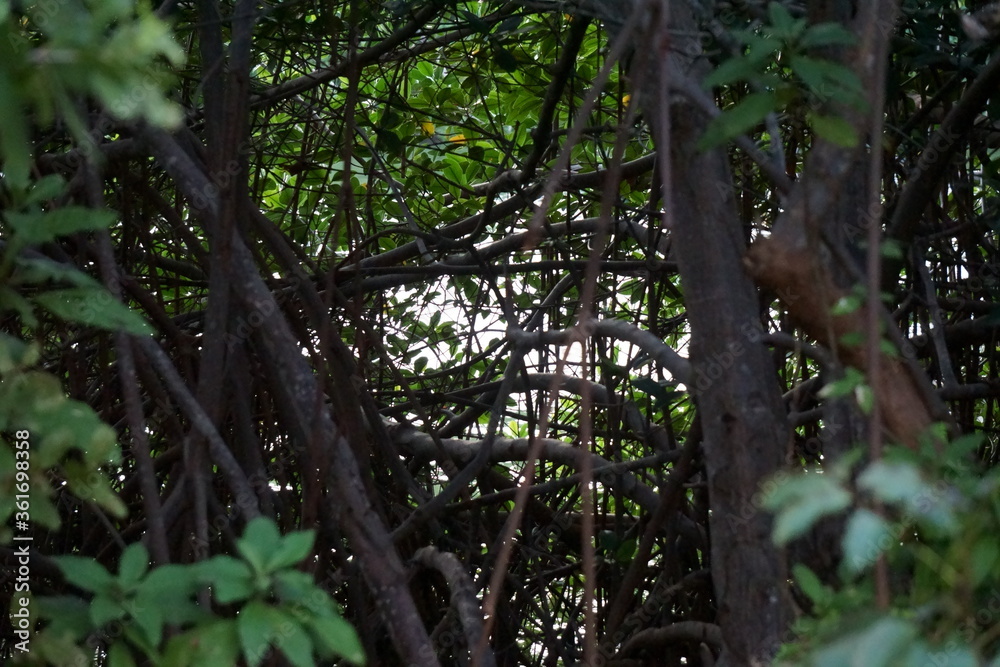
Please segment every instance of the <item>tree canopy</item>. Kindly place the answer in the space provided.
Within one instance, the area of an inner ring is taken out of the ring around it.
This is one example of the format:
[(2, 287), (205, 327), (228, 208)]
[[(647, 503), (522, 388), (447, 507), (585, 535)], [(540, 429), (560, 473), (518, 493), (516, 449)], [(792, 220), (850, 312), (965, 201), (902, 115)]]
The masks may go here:
[[(925, 1), (526, 0), (475, 2), (444, 0), (219, 0), (0, 2), (0, 145), (3, 234), (0, 263), (0, 504), (1, 598), (12, 622), (0, 630), (0, 655), (38, 664), (220, 664), (523, 665), (1000, 664), (1000, 513), (997, 340), (1000, 310), (997, 88), (1000, 78), (994, 5)], [(30, 625), (35, 649), (18, 650)]]

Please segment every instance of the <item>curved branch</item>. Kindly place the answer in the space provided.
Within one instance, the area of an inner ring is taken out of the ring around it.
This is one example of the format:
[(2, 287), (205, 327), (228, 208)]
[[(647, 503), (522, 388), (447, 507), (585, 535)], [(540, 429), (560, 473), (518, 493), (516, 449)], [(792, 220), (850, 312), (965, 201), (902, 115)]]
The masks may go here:
[[(527, 456), (532, 442), (541, 442), (540, 458), (576, 468), (580, 463), (580, 449), (562, 441), (553, 439), (495, 438), (490, 446), (488, 458), (489, 464), (511, 461), (523, 461)], [(394, 444), (407, 453), (426, 460), (435, 460), (441, 455), (432, 437), (411, 427), (401, 425), (389, 429)], [(619, 480), (610, 479), (609, 484), (618, 483), (620, 492), (638, 504), (646, 511), (655, 511), (661, 502), (657, 493), (630, 473), (622, 472)], [(467, 462), (483, 451), (485, 440), (440, 439), (441, 443), (449, 457), (459, 462)], [(589, 454), (595, 469), (614, 465), (606, 459), (596, 454)]]
[[(679, 382), (689, 384), (692, 379), (692, 371), (690, 363), (686, 358), (682, 357), (653, 333), (621, 320), (606, 319), (593, 322), (592, 335), (610, 337), (633, 343), (656, 360)], [(536, 347), (567, 344), (574, 341), (572, 330), (550, 331), (535, 333), (529, 333), (511, 328), (508, 332), (508, 337), (516, 343)]]
[[(461, 623), (467, 639), (467, 646), (472, 647), (477, 645), (482, 635), (483, 628), (481, 607), (475, 595), (474, 584), (459, 559), (452, 553), (439, 551), (435, 546), (426, 546), (416, 551), (411, 560), (416, 564), (439, 571), (447, 581), (450, 589), (450, 601)], [(486, 649), (479, 658), (478, 664), (482, 667), (494, 667), (496, 663), (493, 652)]]
[(715, 624), (693, 621), (685, 621), (659, 628), (649, 628), (641, 631), (632, 636), (623, 647), (619, 655), (623, 657), (642, 650), (651, 651), (661, 650), (663, 646), (679, 642), (688, 642), (705, 643), (718, 652), (722, 647), (722, 636), (721, 629)]

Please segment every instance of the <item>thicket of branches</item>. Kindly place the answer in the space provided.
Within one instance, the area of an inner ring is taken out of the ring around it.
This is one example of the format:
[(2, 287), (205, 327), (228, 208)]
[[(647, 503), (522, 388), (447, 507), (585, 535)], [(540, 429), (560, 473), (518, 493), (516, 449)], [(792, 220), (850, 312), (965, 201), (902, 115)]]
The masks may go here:
[[(787, 563), (804, 562), (829, 582), (838, 562), (839, 522), (824, 523), (785, 552), (772, 544), (758, 486), (778, 471), (831, 464), (855, 446), (886, 440), (915, 448), (932, 423), (986, 436), (975, 456), (991, 467), (997, 462), (998, 182), (993, 94), (1000, 71), (990, 42), (971, 42), (950, 2), (785, 2), (785, 13), (755, 2), (602, 2), (284, 1), (271, 4), (167, 1), (156, 11), (170, 20), (187, 57), (168, 91), (185, 113), (177, 129), (163, 130), (77, 98), (94, 150), (63, 126), (32, 125), (35, 175), (63, 174), (71, 187), (52, 208), (74, 203), (117, 212), (108, 236), (76, 234), (31, 250), (100, 278), (154, 327), (152, 337), (117, 336), (44, 315), (29, 335), (41, 345), (40, 365), (115, 429), (126, 456), (107, 473), (129, 516), (115, 519), (55, 484), (61, 528), (35, 534), (36, 557), (84, 554), (112, 568), (125, 545), (143, 539), (155, 563), (187, 563), (231, 551), (249, 518), (268, 515), (285, 531), (314, 527), (318, 536), (306, 568), (343, 605), (373, 664), (464, 664), (477, 651), (480, 665), (632, 664), (743, 665), (772, 656), (804, 598), (788, 585)], [(838, 25), (851, 39), (801, 40), (805, 25)], [(57, 569), (36, 570), (38, 594), (66, 590)], [(7, 312), (4, 331), (28, 332), (19, 314)]]

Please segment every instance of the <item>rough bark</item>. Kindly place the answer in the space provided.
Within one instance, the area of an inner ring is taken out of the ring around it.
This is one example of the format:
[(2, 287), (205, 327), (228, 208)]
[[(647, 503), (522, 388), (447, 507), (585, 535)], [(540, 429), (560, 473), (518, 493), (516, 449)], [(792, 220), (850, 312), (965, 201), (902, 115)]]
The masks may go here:
[(684, 76), (700, 80), (705, 73), (694, 15), (687, 3), (671, 3), (669, 29), (656, 19), (648, 24), (655, 27), (640, 42), (650, 45), (637, 53), (633, 77), (652, 118), (669, 111), (667, 122), (654, 122), (659, 146), (669, 145), (670, 162), (666, 201), (692, 332), (690, 356), (694, 373), (688, 387), (696, 396), (704, 430), (704, 459), (711, 505), (711, 562), (722, 642), (719, 666), (769, 664), (792, 616), (786, 588), (786, 569), (781, 552), (770, 541), (770, 517), (752, 502), (762, 483), (782, 466), (790, 435), (771, 357), (759, 338), (760, 325), (757, 292), (742, 267), (744, 233), (736, 213), (731, 174), (723, 150), (698, 151), (696, 145), (706, 126), (704, 113), (676, 97), (667, 110), (656, 103), (672, 99), (667, 88)]

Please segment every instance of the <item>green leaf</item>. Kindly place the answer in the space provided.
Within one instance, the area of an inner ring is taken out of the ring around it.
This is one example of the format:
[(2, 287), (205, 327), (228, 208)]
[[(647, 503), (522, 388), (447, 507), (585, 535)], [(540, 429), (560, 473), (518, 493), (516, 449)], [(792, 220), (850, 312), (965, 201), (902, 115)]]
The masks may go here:
[(840, 336), (839, 341), (840, 344), (847, 347), (862, 347), (865, 343), (865, 337), (863, 333), (859, 331), (851, 331)]
[(635, 388), (645, 393), (654, 399), (654, 409), (659, 410), (669, 405), (671, 401), (684, 394), (684, 392), (668, 390), (668, 387), (673, 387), (676, 383), (668, 382), (659, 382), (655, 380), (650, 376), (645, 376), (632, 379), (632, 383)]
[[(156, 646), (160, 644), (163, 633), (163, 626), (167, 619), (164, 618), (164, 599), (159, 599), (149, 604), (144, 603), (151, 598), (144, 596), (137, 596), (136, 605), (143, 611), (135, 616), (136, 633), (145, 645)], [(169, 612), (171, 622), (178, 623), (182, 620), (175, 612), (175, 608), (171, 607)], [(140, 608), (140, 601), (144, 602)]]
[(79, 287), (85, 287), (95, 289), (102, 289), (100, 283), (76, 268), (47, 259), (30, 259), (18, 257), (15, 261), (15, 273), (11, 280), (16, 284), (25, 284), (32, 285), (44, 283), (48, 281), (69, 283)]
[(6, 218), (17, 238), (17, 242), (24, 245), (34, 245), (48, 242), (60, 237), (69, 235), (82, 231), (88, 231), (107, 228), (113, 223), (117, 215), (113, 212), (77, 206), (67, 206), (49, 211), (24, 213), (6, 212)]
[(40, 293), (33, 298), (35, 302), (53, 314), (67, 321), (76, 322), (113, 331), (123, 330), (130, 334), (142, 336), (151, 334), (153, 330), (140, 315), (130, 310), (104, 289), (80, 287)]
[(127, 645), (121, 642), (117, 642), (110, 647), (108, 654), (108, 667), (135, 667), (136, 663)]
[(836, 480), (824, 475), (813, 473), (793, 477), (776, 486), (764, 499), (763, 508), (776, 512), (772, 536), (777, 545), (782, 545), (802, 535), (818, 520), (824, 516), (837, 513), (850, 505), (852, 497)]
[(362, 665), (365, 661), (364, 652), (355, 630), (347, 621), (335, 615), (325, 615), (312, 618), (305, 622), (306, 629), (312, 637), (317, 650), (321, 656), (327, 657), (337, 655), (357, 665)]
[(280, 637), (276, 643), (278, 647), (295, 667), (312, 667), (316, 664), (313, 658), (313, 642), (310, 636), (303, 628), (293, 615), (279, 609), (283, 619), (280, 625), (281, 631)]
[(860, 79), (852, 70), (836, 62), (799, 55), (790, 57), (790, 66), (795, 75), (804, 82), (816, 100), (825, 104), (834, 100), (860, 109), (864, 106), (864, 96)]
[(293, 532), (283, 537), (278, 548), (268, 561), (265, 567), (265, 572), (273, 572), (296, 564), (302, 561), (310, 554), (315, 538), (315, 530)]
[(237, 620), (237, 625), (243, 654), (250, 667), (256, 667), (264, 658), (273, 639), (279, 636), (277, 628), (280, 624), (281, 619), (276, 616), (272, 607), (258, 600), (251, 600), (240, 611)]
[(801, 36), (798, 43), (801, 48), (810, 49), (817, 47), (834, 46), (851, 46), (857, 42), (856, 36), (839, 23), (825, 22), (808, 27)]
[(0, 285), (0, 312), (9, 311), (16, 312), (21, 318), (26, 326), (33, 328), (38, 327), (38, 321), (34, 314), (33, 308), (28, 300), (15, 291), (3, 285)]
[(1000, 560), (1000, 538), (994, 535), (984, 535), (973, 545), (970, 557), (971, 567), (970, 575), (973, 587), (978, 587), (1000, 571), (997, 565)]
[(162, 630), (165, 620), (180, 625), (195, 622), (200, 622), (211, 617), (208, 611), (200, 608), (192, 598), (199, 588), (199, 583), (196, 576), (200, 565), (192, 565), (166, 564), (152, 569), (137, 590), (135, 597), (135, 607), (138, 612), (134, 617), (147, 643), (156, 647), (161, 643)]
[(122, 554), (119, 565), (119, 580), (123, 588), (127, 590), (135, 586), (146, 573), (149, 566), (149, 555), (145, 546), (140, 542), (135, 542), (127, 547)]
[(867, 509), (862, 508), (852, 514), (846, 526), (842, 542), (843, 554), (842, 567), (848, 575), (856, 575), (873, 565), (880, 555), (897, 541), (890, 525), (883, 518)]
[[(763, 64), (756, 59), (744, 56), (737, 56), (724, 61), (712, 72), (703, 79), (702, 86), (707, 89), (715, 87), (728, 85), (742, 81), (755, 81), (762, 72)], [(775, 52), (781, 44), (775, 43)]]
[(854, 650), (854, 656), (863, 657), (863, 663), (855, 662), (851, 664), (862, 664), (873, 667), (887, 666), (894, 664), (898, 657), (906, 652), (913, 641), (918, 635), (918, 629), (912, 621), (894, 617), (884, 617), (856, 637), (857, 643)]
[(792, 568), (792, 574), (797, 584), (804, 594), (818, 607), (824, 607), (833, 599), (833, 592), (823, 584), (814, 572), (804, 565), (800, 563), (796, 563)]
[(68, 582), (88, 592), (109, 595), (113, 593), (115, 581), (111, 574), (101, 565), (92, 559), (74, 556), (54, 556), (53, 558), (64, 574)]
[(94, 657), (92, 650), (85, 652), (77, 645), (76, 641), (82, 642), (83, 636), (76, 640), (71, 635), (59, 632), (50, 626), (33, 637), (30, 645), (31, 653), (31, 659), (28, 664), (33, 664), (36, 659), (38, 664), (53, 665), (89, 665), (93, 663)]
[(93, 467), (77, 460), (69, 460), (63, 463), (63, 469), (69, 490), (78, 497), (95, 503), (116, 518), (124, 518), (128, 513), (127, 507), (111, 486), (107, 477), (94, 471)]
[(292, 569), (277, 571), (274, 576), (274, 585), (275, 593), (281, 601), (292, 602), (304, 605), (311, 609), (327, 609), (326, 604), (318, 607), (316, 602), (320, 600), (332, 604), (332, 599), (316, 586), (312, 576), (307, 573)]
[(818, 136), (823, 139), (843, 148), (853, 148), (858, 144), (859, 138), (853, 126), (843, 117), (817, 114), (807, 114), (807, 121)]
[(32, 599), (36, 603), (38, 615), (50, 621), (49, 629), (56, 635), (68, 635), (75, 638), (84, 638), (93, 628), (90, 617), (89, 604), (77, 596), (46, 596)]
[(44, 203), (57, 197), (64, 192), (66, 185), (65, 179), (59, 174), (48, 174), (40, 178), (33, 183), (25, 199), (20, 205), (27, 207)]
[(19, 339), (0, 332), (0, 375), (11, 374), (14, 370), (31, 366), (37, 362), (39, 354), (39, 345), (35, 343), (28, 343)]
[(770, 113), (774, 112), (778, 106), (775, 92), (756, 92), (748, 95), (739, 102), (735, 107), (725, 110), (708, 124), (704, 135), (700, 140), (698, 146), (700, 150), (706, 150), (725, 143), (756, 126)]
[(199, 564), (199, 574), (203, 581), (212, 586), (215, 599), (222, 604), (228, 604), (247, 599), (255, 593), (253, 573), (247, 563), (231, 556), (218, 555)]
[(249, 564), (259, 573), (268, 572), (267, 564), (280, 548), (282, 543), (282, 537), (273, 521), (264, 517), (257, 517), (248, 524), (242, 537), (237, 542), (238, 551)]
[(774, 29), (772, 33), (786, 40), (790, 40), (800, 33), (805, 24), (804, 21), (794, 19), (788, 10), (780, 2), (771, 2), (768, 8), (770, 24)]
[(864, 301), (864, 297), (854, 293), (840, 297), (831, 309), (831, 315), (838, 316), (848, 314), (856, 311), (860, 308)]
[(95, 627), (101, 627), (110, 622), (121, 619), (127, 616), (127, 612), (118, 601), (104, 595), (96, 595), (90, 603), (90, 613), (91, 621)]
[[(21, 102), (24, 97), (21, 88), (14, 83), (8, 73), (9, 69), (0, 67), (0, 116), (4, 121), (0, 126), (0, 157), (3, 163), (3, 177), (10, 189), (15, 191), (25, 189), (28, 183), (31, 159), (31, 151), (26, 120), (27, 116)], [(0, 34), (0, 39), (5, 38)]]
[(883, 239), (880, 249), (880, 252), (883, 257), (894, 259), (903, 259), (904, 255), (902, 245), (896, 239)]
[(921, 496), (934, 497), (933, 489), (926, 483), (922, 474), (915, 464), (904, 462), (895, 462), (881, 460), (871, 463), (859, 476), (857, 482), (858, 488), (867, 491), (883, 502), (894, 505), (902, 505), (908, 508), (914, 507)]
[(858, 370), (851, 367), (844, 368), (844, 377), (834, 381), (826, 385), (818, 392), (818, 396), (824, 399), (842, 397), (852, 393), (860, 385), (864, 383), (864, 375)]
[(200, 667), (206, 665), (235, 665), (240, 651), (240, 643), (235, 620), (225, 619), (199, 626), (186, 633), (173, 637), (168, 644), (161, 667), (179, 667), (189, 665)]

